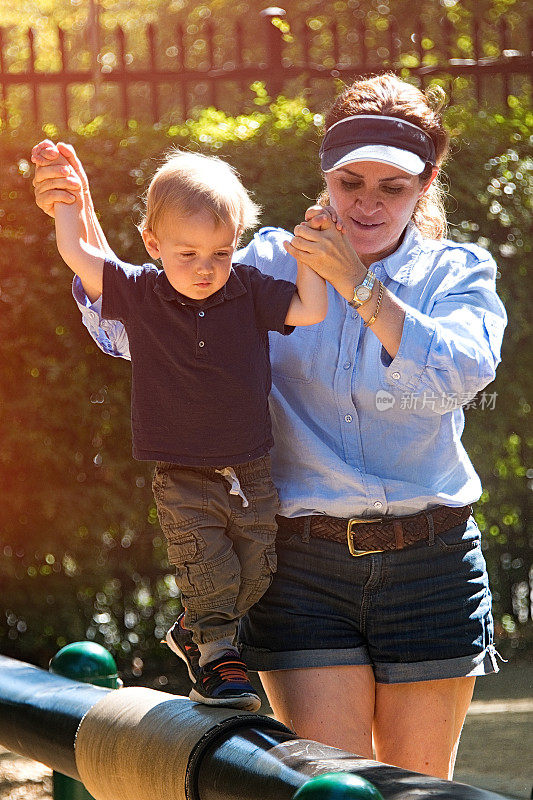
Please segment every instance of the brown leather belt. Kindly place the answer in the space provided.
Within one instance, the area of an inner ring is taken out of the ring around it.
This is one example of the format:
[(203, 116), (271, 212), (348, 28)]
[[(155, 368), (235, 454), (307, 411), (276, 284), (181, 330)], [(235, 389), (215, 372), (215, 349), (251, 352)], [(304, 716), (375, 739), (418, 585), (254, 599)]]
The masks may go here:
[(279, 517), (279, 521), (284, 530), (309, 535), (314, 538), (320, 538), (348, 544), (349, 551), (354, 556), (360, 556), (372, 553), (397, 550), (427, 539), (432, 540), (434, 536), (444, 532), (466, 521), (472, 513), (472, 507), (468, 505), (463, 507), (438, 506), (410, 516), (371, 518), (355, 518), (345, 519), (320, 515), (314, 515), (291, 518)]

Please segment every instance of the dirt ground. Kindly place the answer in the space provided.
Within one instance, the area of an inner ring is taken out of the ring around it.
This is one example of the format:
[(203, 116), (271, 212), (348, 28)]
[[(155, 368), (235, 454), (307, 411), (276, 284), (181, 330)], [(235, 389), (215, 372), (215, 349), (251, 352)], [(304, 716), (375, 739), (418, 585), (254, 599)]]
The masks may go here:
[[(501, 793), (509, 798), (528, 799), (532, 797), (533, 771), (533, 665), (519, 664), (509, 664), (497, 675), (478, 680), (473, 702), (465, 724), (456, 767), (455, 780)], [(52, 785), (51, 770), (43, 765), (14, 754), (0, 748), (0, 800), (52, 800)]]

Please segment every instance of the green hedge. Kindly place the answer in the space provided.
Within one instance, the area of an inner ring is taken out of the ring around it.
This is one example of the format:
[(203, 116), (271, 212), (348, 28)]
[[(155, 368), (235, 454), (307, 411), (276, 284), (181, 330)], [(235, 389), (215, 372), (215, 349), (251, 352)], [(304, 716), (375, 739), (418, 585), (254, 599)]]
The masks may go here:
[[(70, 273), (55, 252), (53, 223), (33, 205), (29, 153), (38, 134), (0, 137), (2, 180), (0, 191), (0, 273), (1, 423), (0, 471), (3, 494), (0, 517), (2, 608), (0, 619), (2, 652), (42, 664), (65, 642), (88, 637), (104, 643), (117, 657), (122, 670), (139, 676), (144, 664), (161, 673), (170, 668), (172, 661), (157, 641), (180, 608), (150, 492), (150, 466), (131, 460), (129, 424), (129, 364), (102, 356), (83, 329), (70, 295)], [(527, 484), (525, 430), (530, 412), (526, 341), (527, 331), (526, 264), (531, 255), (528, 126), (532, 123), (517, 104), (507, 117), (487, 118), (451, 108), (448, 120), (458, 139), (448, 168), (452, 237), (482, 242), (492, 251), (500, 265), (499, 291), (508, 309), (510, 320), (497, 380), (489, 390), (498, 393), (494, 410), (470, 409), (464, 441), (484, 482), (484, 494), (476, 509), (492, 578), (499, 645), (508, 653), (523, 649), (529, 628), (526, 511), (530, 491)], [(281, 98), (271, 105), (258, 86), (258, 109), (251, 116), (232, 118), (210, 108), (198, 120), (170, 129), (143, 128), (131, 121), (128, 131), (103, 127), (98, 120), (71, 139), (85, 164), (111, 245), (123, 258), (134, 262), (146, 259), (135, 225), (138, 199), (162, 152), (172, 144), (219, 154), (233, 163), (264, 209), (263, 224), (293, 227), (322, 187), (316, 159), (321, 120), (305, 108), (302, 100)]]

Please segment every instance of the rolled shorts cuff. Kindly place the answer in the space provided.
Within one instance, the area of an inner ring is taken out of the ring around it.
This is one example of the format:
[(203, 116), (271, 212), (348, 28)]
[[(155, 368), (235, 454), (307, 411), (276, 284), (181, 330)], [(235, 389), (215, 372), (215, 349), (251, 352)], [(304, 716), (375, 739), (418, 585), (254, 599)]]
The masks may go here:
[(482, 652), (457, 658), (407, 663), (378, 663), (374, 664), (375, 679), (377, 683), (391, 684), (415, 682), (463, 677), (475, 677), (499, 672), (499, 667), (496, 660), (497, 652), (493, 645), (489, 645)]
[(373, 666), (376, 682), (388, 684), (416, 682), (461, 677), (474, 677), (496, 673), (500, 670), (496, 660), (497, 652), (492, 644), (480, 653), (457, 658), (407, 663), (379, 663), (373, 664), (365, 647), (345, 649), (321, 649), (274, 652), (241, 645), (241, 655), (250, 671), (271, 671), (291, 669), (336, 666), (355, 666), (368, 665)]
[(275, 652), (241, 645), (241, 655), (249, 670), (256, 671), (269, 671), (330, 666), (359, 665), (371, 665), (371, 660), (365, 646), (354, 648), (332, 649), (300, 650)]

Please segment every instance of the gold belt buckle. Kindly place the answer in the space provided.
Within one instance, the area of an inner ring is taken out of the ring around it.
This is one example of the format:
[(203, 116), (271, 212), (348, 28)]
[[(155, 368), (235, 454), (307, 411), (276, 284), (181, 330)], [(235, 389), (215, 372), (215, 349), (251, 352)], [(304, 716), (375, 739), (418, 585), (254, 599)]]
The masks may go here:
[(368, 554), (384, 552), (381, 550), (359, 550), (355, 548), (354, 542), (355, 532), (351, 529), (355, 525), (365, 523), (382, 523), (383, 518), (359, 518), (353, 517), (348, 520), (347, 529), (347, 541), (350, 554), (355, 557), (363, 556)]

